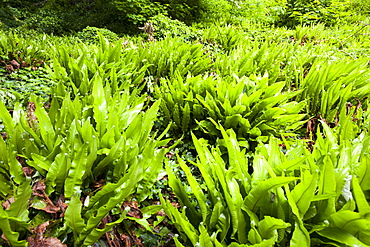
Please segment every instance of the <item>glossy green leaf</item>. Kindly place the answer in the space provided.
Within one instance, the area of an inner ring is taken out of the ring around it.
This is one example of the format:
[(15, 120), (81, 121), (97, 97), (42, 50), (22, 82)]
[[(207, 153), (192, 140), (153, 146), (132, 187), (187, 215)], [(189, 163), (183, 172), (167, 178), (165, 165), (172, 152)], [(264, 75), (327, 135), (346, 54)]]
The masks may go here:
[(212, 247), (214, 246), (212, 242), (211, 238), (208, 233), (206, 229), (203, 225), (204, 224), (200, 224), (199, 229), (200, 233), (199, 238), (199, 242), (200, 246), (208, 247)]
[(81, 216), (82, 203), (81, 203), (79, 194), (75, 194), (77, 195), (72, 196), (67, 208), (65, 212), (65, 221), (67, 226), (73, 230), (74, 235), (76, 239), (85, 227), (85, 222)]
[(318, 234), (331, 240), (337, 241), (338, 242), (344, 245), (364, 247), (369, 246), (365, 244), (352, 235), (341, 230), (337, 228), (327, 228), (323, 230), (317, 232)]
[(293, 214), (295, 215), (294, 220), (295, 218), (295, 223), (293, 232), (292, 237), (290, 243), (290, 245), (295, 246), (310, 246), (311, 244), (309, 232), (307, 230), (304, 226), (303, 220), (301, 219), (299, 210), (291, 194), (289, 187), (286, 184), (284, 187), (288, 201), (288, 202)]
[(29, 215), (28, 209), (29, 201), (31, 197), (32, 191), (30, 183), (30, 181), (25, 181), (25, 182), (21, 184), (17, 187), (17, 191), (15, 196), (15, 200), (6, 211), (9, 216), (9, 217), (13, 217), (28, 223), (29, 219)]
[(106, 97), (103, 86), (102, 79), (97, 74), (93, 82), (94, 87), (93, 85), (92, 95), (94, 99), (94, 103), (93, 107), (94, 113), (94, 118), (96, 122), (97, 126), (96, 127), (99, 136), (103, 136), (105, 132), (106, 128), (107, 117), (106, 117), (108, 114)]
[(28, 244), (26, 240), (19, 240), (19, 234), (17, 231), (17, 229), (12, 229), (12, 225), (9, 221), (8, 215), (6, 213), (2, 207), (0, 207), (0, 228), (4, 237), (8, 240), (11, 245), (11, 246), (18, 247), (24, 247), (28, 246)]
[(40, 103), (36, 101), (36, 108), (35, 113), (37, 117), (38, 125), (40, 132), (41, 136), (47, 147), (50, 151), (54, 148), (55, 138), (55, 131), (50, 119), (45, 109)]
[(83, 182), (82, 179), (83, 175), (86, 171), (87, 159), (87, 152), (88, 146), (86, 143), (81, 146), (77, 152), (75, 157), (72, 161), (72, 163), (69, 168), (68, 174), (65, 181), (65, 194), (66, 198), (70, 198), (73, 194), (78, 193), (80, 193), (81, 189), (81, 186)]
[(297, 180), (297, 178), (289, 177), (273, 177), (275, 178), (270, 178), (260, 183), (256, 186), (252, 188), (252, 189), (247, 196), (244, 201), (245, 204), (250, 210), (255, 211), (260, 205), (262, 197), (263, 198), (267, 196), (267, 192), (272, 189), (278, 187), (280, 187), (293, 181)]
[(289, 227), (291, 225), (290, 224), (283, 221), (284, 220), (274, 218), (269, 216), (265, 216), (264, 219), (263, 219), (257, 224), (258, 228), (257, 228), (259, 233), (263, 240), (264, 239), (268, 239), (272, 238), (276, 241), (278, 237), (277, 229), (285, 229)]
[(316, 173), (312, 174), (308, 171), (305, 171), (302, 175), (302, 179), (301, 183), (297, 184), (293, 190), (291, 191), (291, 195), (295, 202), (299, 210), (301, 219), (303, 217), (309, 208), (312, 200), (315, 194), (316, 189), (318, 180), (318, 174)]
[(358, 210), (360, 213), (364, 213), (365, 214), (370, 212), (370, 207), (368, 201), (367, 201), (364, 193), (361, 188), (358, 180), (356, 176), (352, 176), (352, 184), (353, 192), (356, 202)]

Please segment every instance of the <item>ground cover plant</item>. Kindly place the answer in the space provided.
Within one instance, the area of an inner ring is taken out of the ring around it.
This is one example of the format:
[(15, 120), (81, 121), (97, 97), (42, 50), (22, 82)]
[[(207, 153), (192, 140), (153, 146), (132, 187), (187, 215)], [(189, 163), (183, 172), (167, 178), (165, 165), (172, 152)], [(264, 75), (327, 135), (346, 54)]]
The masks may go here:
[[(314, 13), (334, 8), (324, 17), (330, 19), (343, 5), (336, 1), (319, 5), (315, 3), (301, 13), (287, 17), (286, 13), (299, 7), (298, 1), (287, 1), (288, 7), (280, 18), (309, 18), (310, 25), (274, 28), (245, 20), (237, 25), (231, 21), (244, 15), (233, 16), (226, 24), (215, 24), (203, 29), (181, 29), (185, 24), (163, 15), (154, 16), (151, 20), (158, 30), (152, 42), (145, 36), (119, 38), (115, 34), (99, 28), (88, 28), (72, 37), (0, 31), (0, 183), (0, 246), (370, 246), (369, 212), (370, 180), (370, 114), (369, 110), (370, 82), (369, 62), (370, 58), (369, 24), (365, 21), (329, 27), (325, 23), (312, 25)], [(151, 11), (158, 12), (160, 8), (171, 8), (154, 2), (156, 8), (131, 15), (132, 21), (138, 20)], [(116, 0), (121, 12), (136, 7)], [(263, 11), (272, 11), (276, 5), (255, 8)], [(223, 4), (233, 10), (237, 1)], [(212, 4), (196, 11), (203, 11), (218, 3), (212, 0)]]

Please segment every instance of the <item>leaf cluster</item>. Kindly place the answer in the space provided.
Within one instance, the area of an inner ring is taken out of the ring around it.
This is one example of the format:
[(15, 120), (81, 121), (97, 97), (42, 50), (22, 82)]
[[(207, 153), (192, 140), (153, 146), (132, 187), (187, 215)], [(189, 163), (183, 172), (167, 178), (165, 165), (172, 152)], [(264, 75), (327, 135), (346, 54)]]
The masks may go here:
[[(368, 179), (370, 115), (368, 111), (369, 77), (367, 60), (369, 41), (359, 34), (366, 26), (346, 26), (342, 31), (328, 30), (322, 25), (311, 27), (298, 27), (294, 30), (280, 29), (270, 30), (227, 26), (213, 26), (204, 31), (201, 39), (193, 41), (169, 37), (153, 42), (146, 42), (139, 38), (121, 39), (111, 42), (98, 32), (98, 43), (86, 44), (76, 39), (63, 39), (48, 35), (29, 37), (0, 32), (0, 55), (7, 66), (13, 60), (28, 62), (36, 58), (46, 61), (45, 68), (32, 74), (20, 69), (5, 78), (22, 76), (42, 78), (47, 71), (47, 80), (52, 82), (49, 102), (35, 95), (28, 98), (27, 110), (16, 101), (9, 101), (14, 109), (9, 112), (5, 101), (0, 103), (0, 194), (2, 205), (0, 213), (0, 228), (4, 238), (2, 245), (24, 246), (42, 239), (72, 246), (108, 245), (105, 241), (123, 245), (125, 239), (154, 244), (173, 239), (178, 246), (259, 246), (316, 245), (320, 244), (362, 246), (369, 245), (368, 218)], [(353, 29), (350, 35), (344, 33)]]

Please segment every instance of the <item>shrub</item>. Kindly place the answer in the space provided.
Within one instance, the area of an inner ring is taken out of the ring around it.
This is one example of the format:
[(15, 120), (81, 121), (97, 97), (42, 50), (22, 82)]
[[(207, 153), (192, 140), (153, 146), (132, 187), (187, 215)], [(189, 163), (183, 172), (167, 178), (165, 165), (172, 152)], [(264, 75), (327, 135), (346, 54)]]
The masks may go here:
[(154, 34), (154, 38), (158, 40), (163, 39), (166, 37), (181, 37), (187, 40), (193, 39), (197, 36), (196, 35), (193, 30), (184, 23), (178, 20), (174, 20), (162, 14), (160, 14), (151, 18), (150, 21), (153, 25), (155, 30)]
[(81, 41), (89, 43), (97, 43), (99, 40), (98, 33), (101, 33), (104, 38), (111, 42), (115, 41), (119, 38), (118, 35), (111, 31), (107, 29), (94, 27), (87, 27), (81, 31), (77, 33), (77, 37), (82, 40)]
[(22, 18), (22, 13), (17, 9), (9, 6), (5, 6), (0, 8), (0, 23), (1, 21), (0, 27), (0, 29), (3, 25), (9, 27), (17, 27), (23, 23), (19, 20)]
[(349, 14), (347, 11), (348, 7), (348, 3), (340, 0), (286, 0), (285, 11), (280, 17), (279, 22), (284, 25), (289, 26), (294, 26), (298, 24), (311, 24), (320, 22), (328, 25), (332, 25), (338, 22), (339, 19)]
[(61, 35), (64, 34), (69, 31), (68, 26), (65, 25), (65, 21), (60, 12), (50, 9), (42, 9), (37, 12), (33, 14), (28, 18), (26, 19), (25, 24), (25, 29), (33, 29), (37, 31), (46, 33), (51, 34)]
[(6, 27), (6, 25), (2, 22), (0, 20), (0, 30), (4, 30)]
[(352, 9), (354, 13), (360, 14), (364, 14), (366, 15), (370, 14), (370, 2), (365, 0), (352, 0), (350, 4)]
[(151, 1), (149, 0), (126, 0), (124, 1), (113, 1), (113, 2), (117, 9), (121, 11), (128, 19), (129, 21), (135, 25), (138, 24), (143, 23), (149, 19), (151, 17), (156, 15), (160, 13), (164, 13), (166, 9), (165, 6), (160, 4), (161, 3)]

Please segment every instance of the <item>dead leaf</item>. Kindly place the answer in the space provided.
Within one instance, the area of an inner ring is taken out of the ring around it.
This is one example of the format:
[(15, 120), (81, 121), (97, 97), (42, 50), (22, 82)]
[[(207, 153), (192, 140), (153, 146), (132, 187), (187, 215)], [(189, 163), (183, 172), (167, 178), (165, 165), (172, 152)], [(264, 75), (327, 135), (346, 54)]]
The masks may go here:
[(119, 234), (120, 238), (124, 243), (124, 246), (129, 247), (135, 246), (139, 247), (143, 247), (144, 246), (140, 238), (136, 237), (134, 231), (133, 233), (133, 230), (131, 235), (132, 236), (121, 233)]
[(38, 236), (32, 236), (27, 238), (28, 246), (31, 247), (68, 247), (67, 245), (62, 243), (59, 239), (54, 237), (44, 238), (37, 240), (36, 237)]
[(93, 183), (93, 187), (95, 188), (99, 188), (105, 184), (105, 180), (103, 179), (98, 180), (100, 181), (96, 181)]
[(23, 171), (26, 177), (32, 177), (33, 173), (34, 175), (34, 170), (30, 167), (22, 167), (22, 171)]
[(108, 243), (109, 247), (118, 247), (122, 246), (121, 243), (122, 243), (119, 238), (117, 238), (114, 231), (110, 231), (106, 233), (105, 232), (105, 236)]
[(12, 65), (6, 65), (6, 69), (7, 73), (9, 73), (10, 74), (14, 72), (14, 69)]
[(38, 196), (42, 198), (43, 198), (47, 205), (47, 206), (41, 209), (42, 210), (48, 213), (57, 213), (60, 209), (60, 207), (54, 205), (54, 204), (46, 194), (45, 192), (46, 186), (44, 183), (44, 180), (40, 180), (42, 181), (39, 181), (34, 185), (32, 189), (33, 191), (33, 196)]
[(16, 159), (22, 166), (22, 167), (26, 166), (25, 159), (20, 156), (19, 157), (17, 154)]
[(38, 240), (43, 240), (43, 234), (45, 233), (46, 229), (49, 224), (49, 221), (47, 221), (41, 224), (36, 228), (34, 232), (36, 233), (35, 239)]
[(54, 237), (51, 237), (46, 239), (43, 246), (48, 247), (67, 247), (67, 245), (62, 243), (59, 239)]
[(42, 245), (42, 244), (44, 241), (43, 233), (44, 234), (46, 230), (46, 229), (49, 224), (49, 221), (47, 221), (43, 223), (36, 227), (36, 229), (31, 229), (31, 230), (34, 235), (35, 236), (28, 237), (27, 240), (29, 243), (29, 247), (43, 246)]
[(30, 65), (24, 61), (22, 61), (21, 65), (22, 69), (23, 67), (27, 67)]
[(46, 194), (45, 193), (46, 185), (44, 184), (44, 180), (41, 180), (37, 182), (36, 183), (33, 187), (32, 190), (33, 190), (33, 194), (34, 196), (38, 196), (44, 198), (45, 198)]
[(123, 208), (130, 207), (130, 211), (126, 214), (129, 216), (134, 217), (138, 219), (141, 219), (143, 217), (142, 214), (142, 213), (138, 206), (138, 202), (136, 201), (131, 201), (129, 202), (124, 202), (122, 206)]
[(20, 64), (15, 60), (11, 60), (10, 63), (13, 67), (15, 69), (19, 69), (20, 68)]
[(174, 206), (176, 208), (181, 208), (181, 205), (177, 202), (171, 202), (172, 206)]
[(38, 129), (38, 119), (35, 114), (36, 106), (34, 102), (29, 102), (27, 109), (27, 119), (29, 127), (34, 130), (34, 131)]
[(130, 237), (130, 236), (121, 233), (120, 235), (121, 239), (124, 243), (124, 246), (129, 247), (135, 246), (134, 245), (134, 244)]
[(62, 213), (61, 212), (60, 217), (64, 217), (64, 214), (68, 206), (69, 205), (64, 202), (65, 200), (64, 195), (60, 195), (60, 196), (57, 202), (57, 206), (61, 209)]
[(48, 221), (41, 224), (35, 229), (32, 231), (34, 235), (30, 237), (27, 238), (28, 246), (31, 247), (67, 247), (67, 245), (63, 244), (62, 243), (59, 239), (54, 237), (44, 238), (44, 234), (46, 230), (47, 226), (49, 226), (49, 221)]
[(6, 200), (6, 201), (2, 203), (3, 208), (6, 210), (10, 208), (10, 206), (15, 200), (14, 196), (10, 198)]
[(1, 238), (7, 242), (8, 242), (8, 241), (4, 234), (3, 235), (2, 233)]
[(47, 202), (48, 203), (46, 207), (41, 209), (42, 210), (48, 213), (53, 213), (51, 214), (56, 213), (61, 210), (60, 209), (60, 208), (54, 205)]
[(165, 216), (166, 215), (163, 209), (158, 212), (158, 216)]

